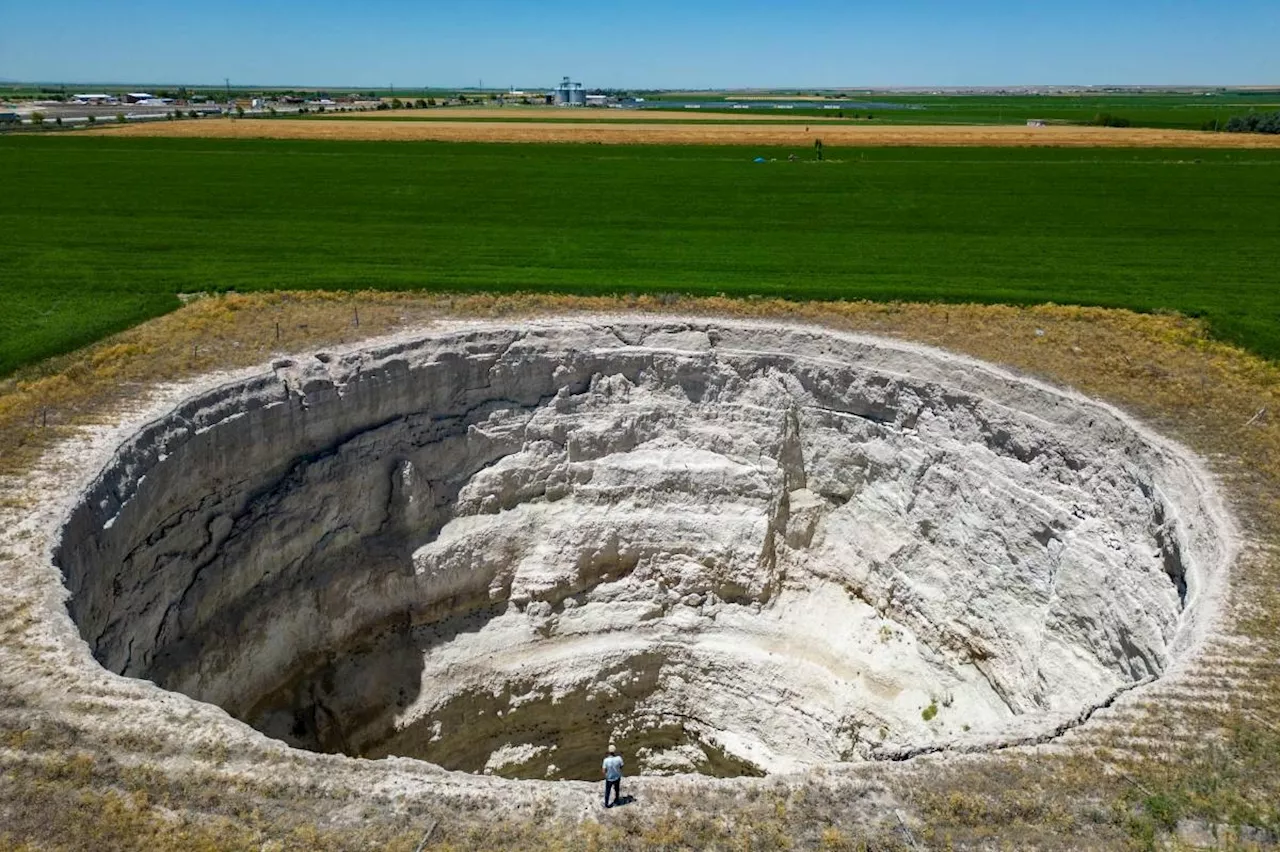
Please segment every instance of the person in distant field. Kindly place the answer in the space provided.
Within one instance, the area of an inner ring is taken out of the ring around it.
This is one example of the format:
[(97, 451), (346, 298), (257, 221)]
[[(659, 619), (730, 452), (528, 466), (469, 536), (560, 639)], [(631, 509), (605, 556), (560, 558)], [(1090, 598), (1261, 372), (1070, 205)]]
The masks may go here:
[(608, 748), (608, 754), (605, 758), (602, 765), (603, 776), (605, 780), (604, 807), (610, 809), (610, 789), (613, 793), (613, 804), (617, 804), (620, 796), (620, 783), (622, 776), (623, 759), (617, 753), (615, 744), (610, 744)]
[(823, 161), (823, 144), (821, 139), (815, 139), (814, 145), (817, 161)]

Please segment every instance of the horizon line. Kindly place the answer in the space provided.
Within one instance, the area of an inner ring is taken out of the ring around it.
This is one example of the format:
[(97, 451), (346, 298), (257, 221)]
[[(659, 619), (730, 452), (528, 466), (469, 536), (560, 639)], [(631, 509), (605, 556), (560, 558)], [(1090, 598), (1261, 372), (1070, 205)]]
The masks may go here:
[[(674, 86), (656, 87), (611, 85), (589, 87), (601, 89), (616, 89), (646, 92), (753, 92), (820, 91), (835, 92), (999, 90), (1004, 89), (1158, 89), (1280, 90), (1280, 82), (1272, 83), (1127, 83), (1112, 82), (1108, 83), (1026, 83), (927, 85), (838, 85), (708, 86)], [(111, 87), (145, 86), (156, 87), (183, 87), (209, 89), (245, 89), (249, 88), (327, 90), (424, 91), (439, 90), (493, 92), (510, 91), (505, 87), (453, 86), (442, 84), (411, 86), (350, 84), (274, 83), (253, 82), (228, 84), (224, 82), (184, 82), (85, 80), (24, 80), (0, 78), (0, 87), (31, 86), (88, 87), (94, 86)], [(524, 88), (556, 88), (554, 83)]]

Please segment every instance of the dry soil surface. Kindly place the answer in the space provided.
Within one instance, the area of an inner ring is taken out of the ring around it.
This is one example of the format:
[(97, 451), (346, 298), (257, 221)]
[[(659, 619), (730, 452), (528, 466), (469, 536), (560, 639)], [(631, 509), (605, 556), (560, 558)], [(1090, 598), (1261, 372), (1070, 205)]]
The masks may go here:
[(835, 125), (823, 126), (820, 133), (801, 125), (711, 124), (706, 123), (672, 124), (605, 122), (568, 123), (445, 121), (372, 121), (352, 119), (316, 121), (211, 119), (137, 124), (88, 130), (82, 133), (135, 136), (416, 141), (630, 144), (674, 144), (808, 146), (819, 137), (829, 146), (930, 146), (1252, 148), (1280, 148), (1280, 137), (1257, 134), (1216, 134), (1193, 131), (1134, 128), (987, 126), (883, 126)]

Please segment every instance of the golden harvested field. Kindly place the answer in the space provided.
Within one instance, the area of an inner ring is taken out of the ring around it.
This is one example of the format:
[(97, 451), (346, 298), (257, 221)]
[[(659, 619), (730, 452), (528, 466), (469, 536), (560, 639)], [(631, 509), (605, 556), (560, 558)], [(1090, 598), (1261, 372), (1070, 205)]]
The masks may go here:
[(409, 109), (342, 114), (342, 119), (379, 120), (399, 118), (422, 121), (476, 120), (536, 121), (558, 122), (562, 121), (644, 123), (656, 121), (742, 121), (756, 123), (811, 121), (815, 123), (841, 121), (839, 116), (798, 116), (784, 112), (770, 113), (721, 112), (686, 109), (654, 110), (582, 108), (577, 109), (546, 107), (509, 106), (505, 107), (458, 107), (427, 109)]
[(667, 144), (810, 146), (815, 138), (821, 138), (826, 146), (964, 146), (1061, 147), (1280, 148), (1280, 137), (1257, 134), (1221, 134), (1140, 128), (987, 126), (888, 126), (840, 124), (822, 126), (820, 132), (802, 125), (734, 124), (664, 124), (612, 121), (571, 123), (440, 121), (372, 121), (357, 119), (311, 120), (232, 119), (228, 118), (131, 124), (76, 132), (127, 136), (476, 142), (630, 144)]

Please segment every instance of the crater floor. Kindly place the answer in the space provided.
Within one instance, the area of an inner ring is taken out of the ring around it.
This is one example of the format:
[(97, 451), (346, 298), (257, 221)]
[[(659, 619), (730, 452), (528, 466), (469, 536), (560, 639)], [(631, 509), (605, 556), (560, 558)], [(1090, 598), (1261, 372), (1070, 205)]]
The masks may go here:
[(925, 349), (809, 328), (699, 320), (621, 318), (452, 329), (291, 361), (193, 397), (125, 443), (67, 520), (56, 560), (65, 574), (73, 620), (103, 666), (218, 705), (268, 735), (302, 748), (370, 757), (408, 755), (455, 769), (526, 778), (597, 778), (601, 750), (612, 739), (643, 773), (760, 774), (1053, 733), (1129, 688), (1161, 675), (1194, 640), (1197, 609), (1224, 549), (1197, 472), (1184, 456), (1106, 406), (981, 364)]

